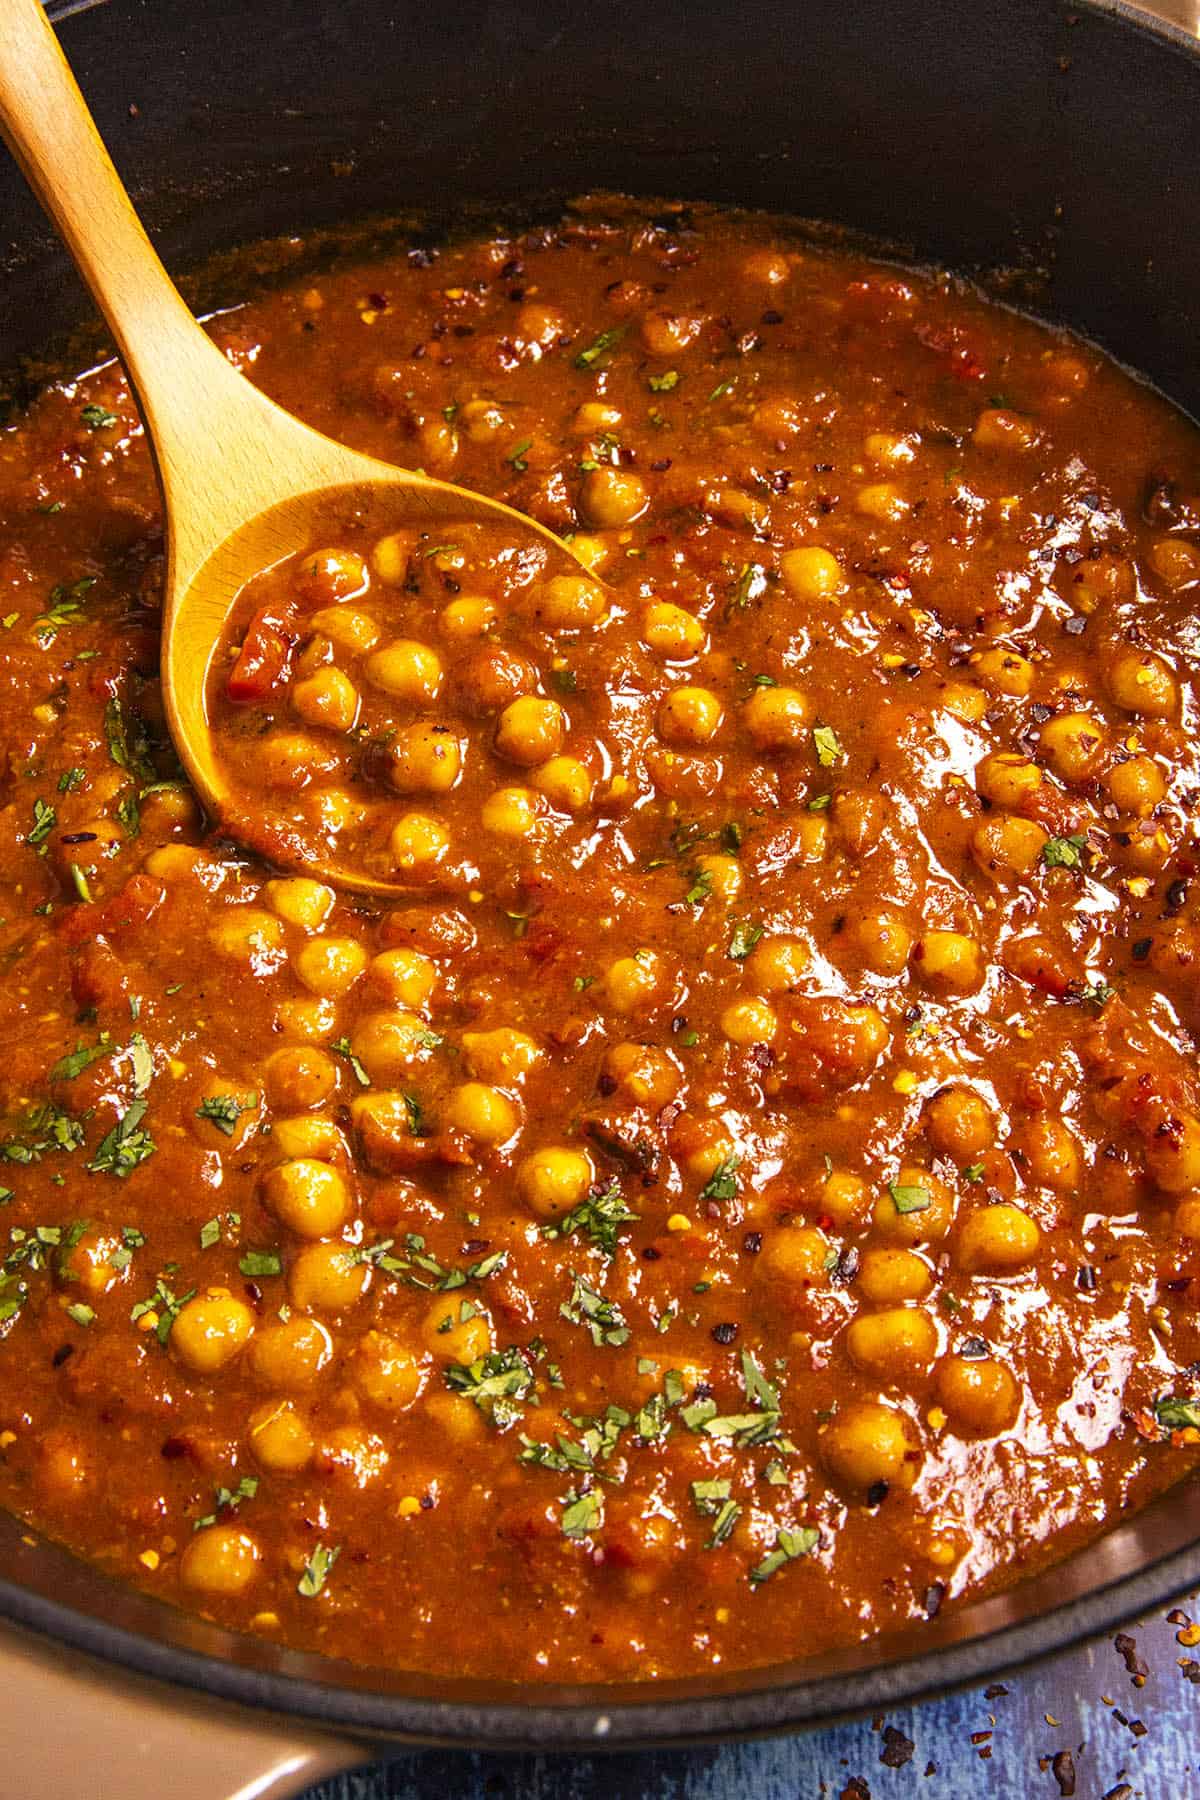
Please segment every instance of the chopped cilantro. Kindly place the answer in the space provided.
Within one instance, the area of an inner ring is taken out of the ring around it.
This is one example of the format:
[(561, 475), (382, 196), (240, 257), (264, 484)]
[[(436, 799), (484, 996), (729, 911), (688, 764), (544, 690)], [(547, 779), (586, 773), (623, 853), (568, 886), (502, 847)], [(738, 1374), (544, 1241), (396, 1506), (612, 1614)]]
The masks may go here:
[(603, 331), (586, 347), (578, 352), (574, 358), (574, 367), (581, 369), (591, 369), (611, 351), (624, 335), (627, 327), (617, 326)]
[(306, 1563), (296, 1590), (302, 1597), (313, 1598), (320, 1594), (334, 1565), (341, 1553), (341, 1546), (326, 1547), (323, 1543), (318, 1543)]
[(259, 1095), (255, 1092), (241, 1097), (232, 1093), (222, 1093), (206, 1097), (197, 1110), (196, 1117), (210, 1121), (223, 1134), (231, 1137), (236, 1130), (238, 1121), (243, 1114), (255, 1110), (259, 1103)]
[(707, 1549), (716, 1548), (728, 1539), (741, 1513), (741, 1508), (730, 1496), (730, 1481), (724, 1477), (710, 1480), (695, 1480), (690, 1484), (693, 1502), (699, 1515), (714, 1519), (712, 1533), (706, 1544)]
[(794, 1530), (780, 1528), (777, 1535), (775, 1547), (751, 1570), (749, 1578), (752, 1585), (757, 1586), (768, 1580), (788, 1562), (808, 1556), (816, 1547), (819, 1541), (819, 1532), (810, 1526)]
[(33, 801), (33, 825), (25, 840), (27, 845), (35, 847), (43, 844), (57, 823), (56, 809), (39, 797)]
[(561, 1530), (565, 1537), (578, 1540), (588, 1536), (600, 1528), (604, 1521), (603, 1495), (597, 1487), (585, 1493), (570, 1493), (564, 1497), (561, 1519)]
[(108, 1173), (123, 1179), (155, 1152), (156, 1146), (148, 1132), (141, 1127), (148, 1104), (144, 1097), (133, 1101), (99, 1145), (91, 1161), (85, 1165), (89, 1173)]
[(68, 1317), (81, 1327), (86, 1328), (92, 1324), (96, 1316), (94, 1309), (90, 1306), (82, 1302), (75, 1302), (68, 1305), (65, 1310)]
[(501, 1430), (509, 1428), (521, 1416), (520, 1404), (529, 1394), (534, 1382), (533, 1371), (521, 1350), (514, 1345), (505, 1349), (489, 1352), (468, 1365), (454, 1363), (447, 1365), (443, 1372), (446, 1384), (451, 1390), (468, 1398)]
[(711, 895), (713, 882), (712, 871), (696, 868), (691, 871), (691, 884), (685, 896), (685, 903), (700, 908)]
[(722, 1202), (732, 1200), (737, 1194), (736, 1171), (740, 1165), (741, 1157), (734, 1151), (722, 1159), (700, 1192), (700, 1198)]
[(899, 1214), (906, 1215), (927, 1210), (931, 1203), (929, 1192), (925, 1187), (914, 1184), (902, 1184), (895, 1182), (888, 1182), (888, 1191)]
[(764, 926), (743, 919), (735, 925), (729, 944), (727, 953), (730, 959), (739, 962), (746, 960), (764, 934)]
[(1200, 1400), (1181, 1398), (1173, 1396), (1166, 1396), (1156, 1401), (1155, 1412), (1158, 1423), (1166, 1430), (1200, 1429)]
[(118, 415), (96, 403), (90, 403), (83, 406), (80, 413), (81, 420), (89, 430), (93, 431), (112, 428), (118, 421)]
[(579, 1204), (559, 1220), (542, 1228), (542, 1236), (549, 1238), (565, 1238), (577, 1232), (583, 1233), (593, 1245), (609, 1257), (615, 1254), (620, 1225), (627, 1222), (637, 1222), (641, 1216), (630, 1210), (622, 1194), (617, 1180), (613, 1176), (604, 1188), (591, 1190)]
[(165, 1273), (158, 1276), (153, 1294), (146, 1299), (135, 1304), (131, 1310), (130, 1321), (136, 1324), (144, 1317), (153, 1315), (155, 1319), (155, 1334), (159, 1343), (165, 1347), (176, 1320), (184, 1305), (194, 1297), (197, 1291), (193, 1289), (178, 1297), (168, 1285)]
[(344, 1036), (333, 1041), (330, 1046), (333, 1052), (343, 1057), (349, 1064), (358, 1084), (365, 1088), (371, 1086), (371, 1080), (361, 1062), (352, 1049), (348, 1038)]
[(673, 391), (680, 381), (679, 371), (672, 369), (660, 375), (650, 375), (648, 379), (648, 387), (652, 392), (659, 393)]
[(560, 1305), (561, 1316), (573, 1323), (587, 1328), (595, 1346), (619, 1347), (629, 1340), (630, 1330), (617, 1303), (603, 1295), (580, 1276), (574, 1274), (571, 1296)]
[(216, 1523), (220, 1514), (237, 1510), (243, 1501), (254, 1498), (259, 1486), (258, 1477), (245, 1476), (240, 1479), (236, 1488), (231, 1489), (222, 1485), (215, 1489), (214, 1512), (193, 1521), (193, 1530), (198, 1531)]
[(1083, 833), (1069, 836), (1049, 836), (1041, 847), (1041, 859), (1047, 868), (1061, 867), (1071, 869), (1081, 869), (1083, 865), (1083, 852), (1086, 846), (1086, 837)]
[(767, 576), (764, 567), (760, 563), (747, 562), (741, 567), (725, 609), (726, 620), (736, 612), (749, 608), (752, 602), (763, 594), (767, 586)]
[(52, 1082), (74, 1079), (95, 1061), (112, 1052), (112, 1045), (109, 1033), (103, 1032), (95, 1045), (87, 1046), (78, 1041), (74, 1051), (63, 1056), (50, 1069), (48, 1079)]
[(282, 1260), (279, 1251), (267, 1251), (249, 1250), (239, 1260), (238, 1267), (243, 1276), (254, 1278), (279, 1276), (282, 1272)]
[(820, 766), (826, 768), (832, 768), (843, 754), (842, 746), (836, 732), (829, 726), (819, 726), (813, 729), (813, 741)]
[(528, 465), (526, 454), (531, 447), (533, 442), (532, 437), (526, 437), (518, 442), (504, 457), (504, 461), (510, 464), (516, 473), (523, 473), (527, 471)]
[(961, 1171), (962, 1178), (971, 1183), (978, 1183), (982, 1181), (985, 1173), (985, 1165), (981, 1163), (974, 1163), (964, 1166)]

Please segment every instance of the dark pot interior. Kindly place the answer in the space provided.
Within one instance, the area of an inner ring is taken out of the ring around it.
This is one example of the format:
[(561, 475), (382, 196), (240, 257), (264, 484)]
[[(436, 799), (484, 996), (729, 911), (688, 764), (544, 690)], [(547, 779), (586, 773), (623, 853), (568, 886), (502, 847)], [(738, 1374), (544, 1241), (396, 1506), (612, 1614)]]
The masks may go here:
[[(1200, 55), (1194, 42), (1118, 5), (1009, 0), (954, 11), (922, 0), (807, 0), (754, 15), (692, 1), (464, 0), (448, 9), (402, 1), (195, 0), (114, 0), (59, 8), (64, 42), (107, 141), (172, 271), (185, 271), (240, 241), (416, 210), (436, 222), (513, 204), (540, 206), (592, 187), (729, 202), (836, 221), (915, 257), (978, 273), (1015, 302), (1070, 323), (1146, 374), (1184, 407), (1200, 413)], [(379, 1735), (512, 1746), (663, 1742), (785, 1727), (899, 1702), (1064, 1646), (1200, 1583), (1193, 1480), (1062, 1568), (907, 1635), (824, 1662), (647, 1689), (528, 1690), (379, 1675), (237, 1638), (112, 1585), (0, 1517), (0, 1613), (140, 1669), (252, 1703)], [(0, 161), (0, 368), (14, 372), (61, 344), (90, 314), (77, 280), (12, 166)]]

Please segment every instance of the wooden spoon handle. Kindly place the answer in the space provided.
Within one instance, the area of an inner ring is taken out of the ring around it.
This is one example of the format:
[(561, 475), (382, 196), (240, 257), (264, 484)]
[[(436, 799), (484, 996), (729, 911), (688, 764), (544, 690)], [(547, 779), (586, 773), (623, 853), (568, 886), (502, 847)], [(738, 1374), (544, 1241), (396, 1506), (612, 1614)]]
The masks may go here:
[(167, 499), (175, 554), (182, 565), (193, 564), (252, 510), (257, 496), (231, 468), (231, 448), (236, 442), (248, 468), (258, 466), (279, 445), (303, 462), (308, 431), (279, 410), (236, 372), (192, 315), (172, 283), (137, 216), (99, 134), (53, 30), (37, 0), (0, 0), (0, 132), (64, 241), (106, 321), (137, 396)]

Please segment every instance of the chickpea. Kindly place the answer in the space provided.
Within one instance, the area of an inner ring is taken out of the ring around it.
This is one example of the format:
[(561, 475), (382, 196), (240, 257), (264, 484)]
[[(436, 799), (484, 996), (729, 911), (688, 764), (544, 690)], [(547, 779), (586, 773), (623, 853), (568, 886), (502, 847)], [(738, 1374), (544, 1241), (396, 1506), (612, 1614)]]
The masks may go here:
[(436, 965), (430, 957), (418, 950), (404, 945), (394, 949), (386, 950), (372, 958), (367, 971), (367, 982), (372, 992), (396, 1005), (415, 1011), (423, 1011), (431, 1000), (438, 978)]
[(1013, 814), (1003, 813), (984, 820), (976, 827), (971, 840), (972, 857), (981, 871), (1000, 882), (1008, 878), (1026, 879), (1033, 875), (1040, 865), (1047, 834), (1041, 826)]
[(93, 1230), (84, 1232), (69, 1249), (62, 1253), (63, 1273), (74, 1289), (90, 1297), (100, 1297), (125, 1278), (126, 1271), (116, 1253), (123, 1247), (119, 1235)]
[(927, 1263), (910, 1249), (875, 1247), (864, 1250), (856, 1282), (867, 1300), (884, 1305), (925, 1299), (933, 1284), (933, 1275)]
[(827, 853), (829, 834), (829, 821), (824, 813), (806, 813), (801, 814), (795, 821), (793, 829), (795, 845), (794, 859), (797, 864), (810, 864), (822, 861)]
[(916, 451), (911, 438), (899, 433), (878, 431), (868, 434), (864, 442), (864, 451), (869, 458), (885, 466), (902, 467), (913, 463), (916, 459)]
[(431, 1034), (424, 1020), (417, 1014), (400, 1010), (366, 1014), (355, 1026), (351, 1035), (351, 1048), (373, 1083), (384, 1086), (403, 1079), (415, 1063), (421, 1061), (430, 1049), (437, 1046), (431, 1042)]
[(221, 955), (253, 969), (266, 971), (277, 966), (284, 939), (283, 927), (279, 919), (271, 913), (250, 907), (236, 907), (217, 917), (209, 927), (208, 938), (210, 945)]
[(348, 1155), (345, 1138), (336, 1123), (326, 1116), (305, 1115), (288, 1118), (277, 1118), (272, 1121), (271, 1142), (283, 1157), (290, 1159), (312, 1158), (326, 1162), (335, 1162)]
[(266, 787), (298, 791), (304, 789), (315, 779), (333, 774), (338, 766), (338, 751), (326, 743), (305, 734), (273, 730), (257, 744), (257, 764), (260, 778)]
[(566, 1147), (548, 1147), (532, 1153), (523, 1160), (517, 1171), (517, 1185), (526, 1204), (541, 1217), (551, 1220), (561, 1217), (580, 1203), (595, 1179), (594, 1168), (588, 1153)]
[(641, 640), (647, 647), (668, 661), (686, 661), (700, 654), (706, 646), (708, 638), (704, 625), (690, 612), (669, 602), (652, 602), (646, 607), (642, 617)]
[(249, 1447), (261, 1466), (273, 1472), (294, 1473), (304, 1469), (310, 1461), (314, 1446), (312, 1433), (304, 1416), (287, 1400), (275, 1400), (251, 1411), (248, 1422)]
[(1030, 660), (1011, 649), (995, 646), (971, 659), (975, 675), (988, 691), (1019, 698), (1027, 696), (1031, 690), (1034, 678), (1034, 666)]
[(911, 958), (914, 969), (928, 985), (962, 993), (974, 992), (982, 983), (984, 971), (979, 946), (970, 936), (954, 931), (932, 931), (925, 934), (915, 943)]
[(607, 1004), (616, 1012), (623, 1015), (649, 1011), (661, 997), (666, 981), (666, 971), (660, 957), (652, 951), (639, 950), (632, 956), (618, 959), (609, 966), (603, 978), (602, 991)]
[(371, 554), (371, 567), (376, 577), (386, 585), (394, 587), (403, 587), (408, 578), (409, 568), (417, 549), (418, 535), (414, 530), (398, 530), (382, 537), (375, 542)]
[(343, 733), (351, 731), (357, 719), (360, 702), (358, 692), (353, 683), (343, 672), (333, 667), (325, 667), (295, 684), (291, 690), (290, 702), (292, 709), (306, 724)]
[(987, 710), (987, 697), (981, 688), (972, 684), (951, 681), (944, 684), (941, 689), (940, 706), (964, 724), (976, 724), (982, 720)]
[(901, 1384), (927, 1369), (938, 1351), (938, 1330), (929, 1314), (918, 1307), (897, 1306), (871, 1313), (861, 1313), (852, 1320), (846, 1332), (846, 1347), (851, 1360), (862, 1370), (882, 1380)]
[(1059, 1193), (1070, 1193), (1079, 1189), (1082, 1173), (1082, 1160), (1078, 1142), (1071, 1130), (1057, 1118), (1047, 1116), (1031, 1120), (1021, 1135), (1020, 1144), (1029, 1178), (1037, 1185)]
[(588, 768), (580, 761), (572, 757), (561, 755), (552, 758), (535, 771), (532, 778), (537, 788), (557, 811), (573, 814), (586, 810), (592, 800), (593, 780)]
[(461, 1041), (467, 1068), (471, 1075), (491, 1082), (508, 1086), (517, 1085), (545, 1059), (545, 1050), (533, 1037), (511, 1028), (501, 1027), (485, 1032), (464, 1032)]
[(1173, 590), (1185, 587), (1200, 578), (1200, 546), (1180, 539), (1161, 537), (1151, 545), (1149, 560), (1154, 571)]
[(312, 629), (330, 641), (334, 648), (353, 656), (367, 653), (379, 641), (380, 629), (373, 617), (366, 613), (345, 605), (345, 607), (325, 609), (313, 616), (310, 622)]
[(1200, 1186), (1200, 1120), (1190, 1113), (1182, 1113), (1161, 1124), (1147, 1142), (1145, 1156), (1147, 1170), (1159, 1189), (1168, 1194), (1179, 1194), (1192, 1187)]
[(495, 744), (496, 753), (504, 759), (525, 767), (533, 767), (550, 759), (561, 749), (566, 730), (566, 720), (562, 709), (555, 701), (531, 695), (523, 695), (510, 703), (501, 714), (496, 727)]
[(533, 836), (537, 833), (542, 819), (543, 807), (539, 795), (530, 788), (513, 786), (495, 790), (485, 801), (481, 809), (480, 818), (483, 828), (494, 835), (519, 841)]
[(286, 1036), (310, 1042), (319, 1042), (332, 1037), (337, 1025), (337, 1009), (335, 1001), (328, 997), (306, 997), (299, 999), (281, 1000), (276, 1007), (274, 1028)]
[(573, 556), (588, 571), (597, 574), (601, 572), (611, 558), (612, 551), (610, 546), (603, 538), (590, 534), (576, 533), (571, 540), (571, 548)]
[(807, 743), (811, 710), (808, 700), (799, 690), (784, 684), (768, 687), (757, 687), (742, 709), (742, 720), (755, 748), (760, 751), (796, 749)]
[(498, 1089), (483, 1083), (472, 1081), (461, 1084), (450, 1091), (446, 1105), (446, 1119), (449, 1126), (486, 1145), (499, 1145), (513, 1137), (520, 1126), (520, 1112), (514, 1101)]
[(993, 1145), (997, 1132), (990, 1107), (979, 1094), (966, 1086), (950, 1086), (942, 1089), (931, 1098), (925, 1109), (925, 1129), (931, 1145), (938, 1153), (961, 1163), (969, 1162), (973, 1156)]
[(716, 734), (723, 720), (723, 709), (718, 696), (707, 689), (694, 686), (681, 686), (667, 694), (658, 711), (657, 728), (660, 738), (668, 744), (680, 746), (700, 745), (709, 742)]
[(749, 253), (742, 261), (741, 274), (746, 281), (769, 287), (776, 287), (786, 282), (791, 272), (790, 260), (782, 253), (765, 247)]
[(821, 1217), (842, 1228), (860, 1223), (869, 1202), (869, 1191), (865, 1182), (858, 1176), (845, 1171), (834, 1170), (826, 1175), (821, 1185), (819, 1207)]
[(557, 345), (567, 332), (567, 324), (562, 314), (554, 308), (539, 301), (526, 301), (517, 313), (516, 328), (518, 338), (543, 350), (547, 350)]
[(435, 1393), (428, 1396), (423, 1403), (423, 1416), (438, 1428), (451, 1451), (464, 1453), (470, 1448), (480, 1443), (488, 1429), (481, 1411), (464, 1395), (448, 1393)]
[(1069, 784), (1084, 783), (1099, 773), (1106, 751), (1103, 728), (1086, 713), (1072, 712), (1058, 715), (1042, 726), (1039, 749), (1053, 771), (1060, 779)]
[(641, 323), (640, 334), (645, 348), (652, 356), (663, 359), (674, 358), (689, 347), (701, 330), (701, 320), (693, 316), (656, 311), (646, 314)]
[(628, 1041), (613, 1046), (604, 1058), (603, 1072), (619, 1091), (639, 1105), (661, 1108), (673, 1100), (680, 1086), (680, 1072), (666, 1053), (647, 1045)]
[(314, 792), (309, 803), (309, 810), (321, 834), (333, 836), (361, 826), (366, 819), (367, 810), (362, 800), (348, 790), (326, 787)]
[(943, 1359), (938, 1368), (935, 1389), (938, 1400), (957, 1430), (974, 1435), (994, 1436), (1013, 1427), (1020, 1409), (1020, 1390), (1012, 1374), (1004, 1365), (992, 1358), (969, 1359), (952, 1355)]
[(374, 687), (389, 695), (414, 705), (430, 704), (437, 699), (442, 687), (444, 672), (441, 660), (434, 648), (415, 640), (398, 639), (375, 651), (367, 660), (364, 671), (367, 681)]
[(743, 878), (741, 866), (736, 857), (724, 854), (713, 853), (699, 856), (695, 864), (695, 879), (706, 878), (707, 893), (714, 899), (729, 905), (736, 900), (741, 890)]
[(878, 1402), (858, 1401), (841, 1407), (819, 1437), (821, 1458), (834, 1477), (852, 1489), (869, 1492), (881, 1485), (908, 1487), (915, 1478), (920, 1459), (912, 1427), (899, 1411)]
[(764, 937), (754, 948), (744, 965), (746, 981), (755, 992), (763, 994), (787, 992), (799, 986), (812, 961), (807, 945), (799, 939), (784, 937)]
[(820, 546), (806, 546), (784, 552), (780, 561), (782, 579), (789, 593), (802, 602), (813, 602), (833, 599), (845, 591), (846, 584), (840, 563), (832, 553)]
[(425, 814), (411, 812), (404, 815), (393, 829), (388, 843), (394, 868), (416, 880), (427, 877), (444, 857), (450, 845), (450, 835), (440, 821)]
[(488, 597), (467, 595), (457, 598), (446, 605), (439, 615), (438, 626), (442, 637), (448, 642), (458, 644), (482, 637), (494, 624), (498, 616), (495, 604)]
[(332, 1341), (326, 1328), (317, 1321), (293, 1315), (287, 1321), (267, 1326), (257, 1333), (251, 1344), (249, 1358), (255, 1378), (265, 1386), (290, 1392), (303, 1391), (311, 1387), (330, 1363), (333, 1355)]
[(293, 957), (293, 968), (301, 983), (311, 992), (322, 997), (336, 997), (348, 992), (361, 976), (367, 964), (367, 953), (361, 944), (352, 938), (322, 936), (309, 939)]
[(584, 512), (592, 525), (601, 529), (612, 529), (632, 523), (647, 509), (649, 499), (645, 486), (639, 477), (630, 471), (609, 466), (603, 466), (585, 475), (581, 488), (580, 501)]
[(975, 448), (1018, 452), (1028, 450), (1036, 444), (1038, 435), (1031, 419), (1011, 410), (1000, 408), (991, 408), (980, 412), (972, 433), (972, 442)]
[(355, 1386), (365, 1399), (381, 1409), (394, 1412), (406, 1411), (415, 1403), (424, 1384), (425, 1372), (407, 1347), (397, 1337), (372, 1329), (360, 1339), (348, 1361), (348, 1369)]
[(599, 401), (590, 401), (582, 404), (576, 409), (571, 428), (575, 436), (587, 438), (614, 431), (621, 425), (623, 416), (619, 409)]
[(212, 1374), (221, 1369), (242, 1351), (254, 1331), (254, 1318), (249, 1308), (223, 1288), (213, 1287), (187, 1302), (178, 1313), (168, 1339), (172, 1350), (187, 1367), (197, 1373)]
[(772, 1042), (778, 1027), (778, 1020), (773, 1010), (765, 1000), (757, 997), (747, 997), (733, 1002), (722, 1011), (721, 1028), (725, 1037), (735, 1044), (749, 1045)]
[(356, 1097), (351, 1103), (351, 1118), (360, 1143), (364, 1160), (376, 1171), (390, 1172), (395, 1164), (405, 1165), (413, 1134), (411, 1109), (408, 1096), (402, 1091), (392, 1092), (373, 1091)]
[(446, 794), (456, 786), (462, 771), (463, 753), (461, 741), (447, 724), (422, 721), (399, 730), (386, 749), (389, 784), (400, 794)]
[(1130, 648), (1116, 655), (1108, 671), (1107, 684), (1113, 699), (1122, 709), (1143, 717), (1167, 718), (1175, 715), (1178, 705), (1178, 689), (1174, 675), (1162, 658), (1149, 652)]
[(911, 1248), (943, 1239), (949, 1231), (954, 1218), (954, 1198), (948, 1186), (924, 1167), (908, 1165), (901, 1168), (896, 1180), (877, 1201), (873, 1213), (873, 1225), (878, 1234), (892, 1244)]
[(557, 575), (535, 591), (527, 605), (537, 623), (547, 631), (579, 630), (596, 623), (602, 618), (607, 608), (606, 596), (603, 587), (581, 575)]
[(458, 434), (450, 422), (440, 418), (426, 420), (420, 427), (417, 436), (421, 463), (425, 468), (444, 469), (453, 463), (458, 453), (459, 445)]
[(778, 397), (760, 402), (751, 415), (751, 426), (758, 435), (783, 447), (789, 439), (796, 437), (806, 430), (808, 422), (803, 408), (791, 399)]
[(256, 1540), (245, 1532), (231, 1526), (213, 1525), (195, 1533), (185, 1546), (180, 1561), (180, 1577), (185, 1586), (206, 1594), (233, 1597), (245, 1592), (257, 1575), (260, 1553)]
[(353, 1201), (344, 1177), (329, 1164), (315, 1159), (301, 1158), (280, 1164), (269, 1171), (263, 1182), (264, 1203), (280, 1221), (298, 1236), (311, 1240), (326, 1238), (341, 1230), (352, 1215)]
[(478, 444), (488, 443), (505, 428), (506, 420), (501, 407), (494, 401), (483, 398), (474, 398), (460, 405), (455, 421), (470, 442)]
[(425, 1348), (436, 1357), (446, 1361), (468, 1365), (489, 1353), (493, 1347), (493, 1334), (489, 1318), (475, 1302), (465, 1303), (460, 1293), (440, 1295), (427, 1312), (421, 1326), (421, 1337)]
[(855, 510), (862, 515), (882, 523), (897, 523), (909, 512), (909, 503), (892, 483), (866, 484), (859, 489), (855, 497)]
[(366, 564), (359, 553), (337, 548), (324, 548), (307, 553), (298, 564), (292, 578), (292, 586), (298, 600), (304, 607), (314, 609), (356, 598), (367, 590), (370, 581)]
[(983, 759), (976, 769), (976, 786), (980, 796), (995, 806), (1017, 810), (1038, 791), (1042, 783), (1042, 771), (1026, 758), (1018, 754), (1006, 752), (994, 752)]
[(306, 931), (317, 931), (325, 921), (333, 907), (336, 897), (333, 889), (323, 883), (303, 877), (270, 880), (266, 885), (265, 892), (272, 909), (281, 919)]
[(893, 976), (901, 974), (906, 967), (912, 943), (911, 935), (904, 923), (895, 915), (887, 911), (867, 913), (854, 921), (848, 934), (849, 940), (867, 968), (880, 975)]
[(959, 1232), (956, 1255), (957, 1265), (969, 1273), (1010, 1273), (1028, 1267), (1036, 1258), (1041, 1244), (1041, 1233), (1035, 1221), (1019, 1207), (1009, 1202), (973, 1208), (966, 1217)]
[(357, 1260), (351, 1247), (337, 1241), (310, 1243), (295, 1258), (289, 1272), (289, 1293), (292, 1303), (303, 1310), (313, 1308), (339, 1313), (347, 1311), (360, 1300), (369, 1285), (371, 1273), (369, 1266)]
[(1136, 755), (1123, 762), (1115, 763), (1108, 773), (1106, 779), (1112, 799), (1122, 811), (1140, 819), (1149, 816), (1166, 796), (1167, 784), (1160, 767), (1147, 755)]
[(302, 1045), (278, 1050), (268, 1061), (265, 1072), (265, 1088), (269, 1103), (276, 1109), (306, 1111), (322, 1105), (334, 1091), (337, 1083), (337, 1068), (331, 1057), (320, 1049)]
[(753, 1276), (755, 1288), (762, 1291), (771, 1302), (790, 1307), (814, 1290), (828, 1287), (830, 1242), (820, 1230), (807, 1225), (785, 1224), (765, 1233), (762, 1249), (754, 1261)]

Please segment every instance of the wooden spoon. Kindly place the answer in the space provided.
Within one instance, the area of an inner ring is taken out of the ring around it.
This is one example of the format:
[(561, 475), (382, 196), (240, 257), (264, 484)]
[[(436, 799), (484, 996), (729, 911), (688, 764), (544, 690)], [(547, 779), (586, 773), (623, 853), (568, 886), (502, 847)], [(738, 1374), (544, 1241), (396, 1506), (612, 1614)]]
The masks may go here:
[[(570, 558), (569, 546), (527, 516), (471, 491), (358, 454), (305, 426), (268, 399), (236, 371), (191, 314), (164, 269), (129, 200), (39, 0), (0, 0), (0, 131), (40, 202), (53, 221), (107, 323), (139, 404), (164, 496), (168, 552), (163, 625), (162, 684), (168, 723), (183, 766), (207, 811), (246, 840), (247, 797), (235, 795), (215, 755), (205, 696), (212, 656), (237, 595), (251, 577), (313, 543), (315, 523), (333, 502), (369, 507), (391, 530), (473, 520), (504, 524), (515, 544), (536, 535)], [(407, 893), (407, 887), (304, 856), (303, 869), (345, 889), (383, 894)]]

